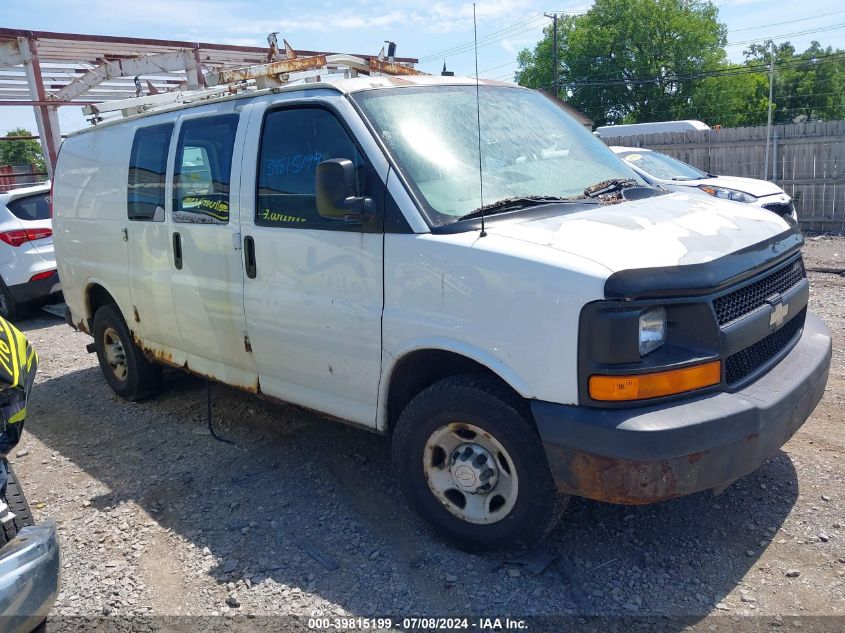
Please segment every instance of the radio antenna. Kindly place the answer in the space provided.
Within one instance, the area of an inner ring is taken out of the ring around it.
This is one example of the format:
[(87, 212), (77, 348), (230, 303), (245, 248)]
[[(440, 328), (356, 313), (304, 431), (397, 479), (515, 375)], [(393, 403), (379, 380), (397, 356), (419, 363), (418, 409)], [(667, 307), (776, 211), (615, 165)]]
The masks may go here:
[(476, 5), (477, 4), (473, 3), (474, 50), (475, 58), (476, 101), (477, 111), (478, 150), (479, 154), (479, 170), (480, 192), (480, 208), (481, 230), (480, 237), (486, 237), (483, 195), (482, 153), (480, 114), (480, 101), (479, 86), (477, 40)]

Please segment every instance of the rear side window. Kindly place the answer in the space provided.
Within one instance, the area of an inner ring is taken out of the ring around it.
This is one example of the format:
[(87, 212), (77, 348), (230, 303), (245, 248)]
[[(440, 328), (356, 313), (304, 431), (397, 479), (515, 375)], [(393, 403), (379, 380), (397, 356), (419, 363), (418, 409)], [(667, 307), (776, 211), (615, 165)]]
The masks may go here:
[(135, 134), (131, 151), (128, 178), (127, 212), (129, 220), (164, 221), (166, 164), (173, 127), (171, 123), (138, 129)]
[(315, 190), (317, 164), (328, 159), (342, 158), (351, 160), (356, 169), (358, 191), (362, 190), (366, 175), (364, 159), (344, 127), (332, 112), (320, 108), (307, 107), (269, 111), (265, 118), (260, 148), (256, 214), (255, 221), (256, 225), (292, 228), (313, 228), (360, 231), (360, 227), (337, 220), (323, 218), (317, 212)]
[(231, 114), (184, 121), (180, 129), (174, 172), (174, 187), (173, 216), (174, 222), (191, 223), (228, 224), (229, 219), (229, 189), (233, 150), (239, 115)]
[(46, 192), (15, 199), (7, 203), (7, 208), (18, 218), (25, 221), (44, 220), (50, 219), (50, 204), (49, 193)]

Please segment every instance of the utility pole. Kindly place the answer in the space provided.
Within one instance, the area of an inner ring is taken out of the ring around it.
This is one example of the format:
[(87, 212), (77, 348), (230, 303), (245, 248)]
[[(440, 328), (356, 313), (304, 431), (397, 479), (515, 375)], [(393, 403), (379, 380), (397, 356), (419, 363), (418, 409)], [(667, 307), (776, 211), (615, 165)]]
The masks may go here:
[(769, 90), (768, 112), (767, 129), (766, 148), (764, 166), (764, 179), (768, 180), (769, 174), (769, 154), (772, 123), (772, 108), (773, 94), (774, 72), (775, 48), (774, 42), (770, 40), (770, 57)]
[(549, 14), (544, 12), (544, 16), (553, 19), (553, 78), (554, 94), (556, 98), (559, 98), (558, 64), (558, 30), (557, 26), (558, 18), (558, 13)]

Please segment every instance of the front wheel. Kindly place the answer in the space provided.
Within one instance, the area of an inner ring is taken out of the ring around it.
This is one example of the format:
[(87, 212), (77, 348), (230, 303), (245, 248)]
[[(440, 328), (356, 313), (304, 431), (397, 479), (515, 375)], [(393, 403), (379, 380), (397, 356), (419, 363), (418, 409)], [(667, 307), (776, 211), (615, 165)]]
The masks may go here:
[(138, 400), (156, 393), (160, 389), (162, 376), (162, 367), (147, 360), (141, 351), (135, 344), (127, 326), (114, 303), (99, 308), (94, 316), (93, 329), (96, 350), (100, 366), (105, 378), (115, 393), (128, 400)]
[(555, 526), (567, 499), (556, 490), (540, 440), (524, 402), (498, 381), (488, 376), (471, 374), (446, 378), (430, 386), (415, 397), (401, 414), (393, 438), (393, 460), (400, 477), (400, 484), (412, 507), (442, 535), (466, 550), (528, 547), (541, 539)]

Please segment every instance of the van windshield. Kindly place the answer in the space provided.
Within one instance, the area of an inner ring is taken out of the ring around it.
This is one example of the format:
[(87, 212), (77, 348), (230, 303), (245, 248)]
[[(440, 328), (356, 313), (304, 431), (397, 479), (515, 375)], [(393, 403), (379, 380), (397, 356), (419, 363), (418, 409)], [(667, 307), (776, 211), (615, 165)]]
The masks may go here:
[(621, 179), (643, 182), (639, 176), (600, 141), (549, 98), (540, 93), (519, 88), (480, 86), (479, 93), (481, 135), (479, 141), (475, 85), (461, 86), (405, 87), (364, 91), (353, 95), (400, 169), (425, 203), (429, 223), (433, 226), (448, 224), (481, 207), (479, 168), (483, 177), (483, 202), (485, 207), (513, 198), (545, 197), (552, 198), (585, 198), (584, 189), (602, 181)]

